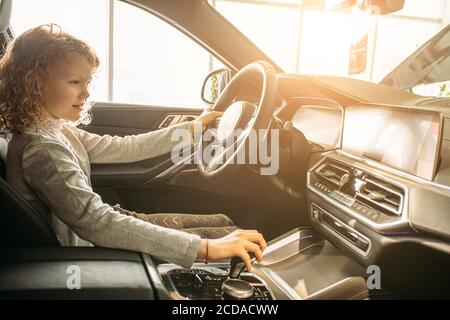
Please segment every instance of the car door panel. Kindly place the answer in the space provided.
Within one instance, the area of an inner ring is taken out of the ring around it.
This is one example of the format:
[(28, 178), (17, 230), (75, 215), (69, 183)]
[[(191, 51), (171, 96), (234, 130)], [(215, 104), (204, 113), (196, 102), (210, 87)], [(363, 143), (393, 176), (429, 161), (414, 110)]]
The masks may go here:
[(137, 162), (120, 164), (95, 164), (91, 165), (92, 175), (91, 175), (93, 186), (126, 186), (141, 185), (151, 181), (166, 170), (171, 168), (174, 164), (168, 155), (164, 155), (162, 156)]
[[(103, 134), (109, 134), (123, 136), (133, 134), (138, 134), (160, 129), (163, 122), (169, 115), (179, 115), (180, 119), (177, 123), (184, 121), (191, 120), (202, 112), (202, 108), (184, 108), (138, 105), (134, 105), (113, 103), (97, 102), (92, 109), (93, 119), (89, 126), (86, 127), (85, 130), (102, 135)], [(175, 124), (173, 121), (171, 124)]]
[[(168, 115), (179, 115), (179, 122), (189, 117), (193, 118), (201, 113), (201, 109), (191, 109), (149, 106), (142, 106), (121, 104), (105, 103), (96, 103), (92, 110), (93, 116), (93, 120), (90, 125), (83, 128), (84, 130), (101, 135), (105, 134), (122, 136), (139, 134), (161, 129), (161, 125)], [(91, 167), (91, 173), (93, 186), (120, 186), (141, 185), (149, 182), (163, 172), (174, 166), (169, 153), (155, 158), (132, 163), (112, 164), (93, 164)]]
[[(151, 201), (144, 201), (148, 204), (143, 204), (142, 196), (148, 200), (155, 194), (155, 189), (163, 188), (167, 197), (178, 196), (183, 201), (188, 198), (193, 199), (192, 193), (197, 193), (200, 198), (204, 192), (212, 187), (199, 175), (195, 165), (191, 164), (173, 164), (170, 153), (156, 157), (132, 163), (106, 164), (91, 164), (91, 179), (94, 190), (101, 195), (103, 200), (111, 204), (119, 203), (128, 208), (140, 208), (144, 210), (154, 210), (155, 208)], [(139, 134), (161, 129), (162, 125), (168, 116), (176, 116), (170, 124), (174, 124), (193, 119), (201, 113), (201, 109), (120, 104), (114, 103), (101, 103), (95, 104), (92, 109), (93, 119), (89, 125), (81, 128), (87, 131), (101, 135), (107, 134), (121, 136)], [(168, 181), (177, 174), (183, 174), (183, 184), (180, 189), (177, 184), (168, 187)], [(187, 198), (181, 194), (191, 186), (198, 191), (191, 191), (191, 195)], [(137, 198), (129, 195), (142, 194)], [(166, 205), (165, 210), (171, 210)]]

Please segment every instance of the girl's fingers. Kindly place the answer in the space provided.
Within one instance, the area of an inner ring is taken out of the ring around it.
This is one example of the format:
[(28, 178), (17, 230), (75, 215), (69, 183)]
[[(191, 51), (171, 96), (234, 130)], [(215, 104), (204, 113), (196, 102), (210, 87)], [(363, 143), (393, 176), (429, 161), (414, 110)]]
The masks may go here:
[(258, 262), (261, 262), (262, 260), (262, 252), (260, 247), (256, 244), (252, 242), (248, 242), (248, 240), (244, 245), (245, 250), (250, 252), (254, 253), (255, 256)]
[(258, 232), (245, 232), (244, 235), (245, 239), (246, 239), (252, 242), (257, 243), (260, 247), (263, 252), (266, 249), (267, 245), (267, 244), (265, 240), (262, 235)]
[(245, 263), (247, 271), (251, 272), (251, 260), (249, 255), (245, 249), (243, 248), (242, 248), (239, 255), (241, 258)]
[(214, 111), (212, 112), (204, 112), (199, 118), (203, 121), (201, 122), (209, 123), (211, 122), (223, 114), (223, 112)]
[(214, 119), (218, 117), (223, 115), (223, 112), (214, 111), (209, 114), (209, 116), (210, 114), (213, 119)]

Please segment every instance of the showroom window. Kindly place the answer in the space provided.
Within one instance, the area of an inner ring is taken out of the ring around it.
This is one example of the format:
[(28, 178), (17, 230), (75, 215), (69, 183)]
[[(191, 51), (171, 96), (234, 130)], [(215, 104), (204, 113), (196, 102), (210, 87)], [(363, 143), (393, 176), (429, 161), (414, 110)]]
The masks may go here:
[(203, 105), (200, 98), (201, 85), (209, 70), (209, 53), (183, 34), (166, 23), (144, 11), (125, 3), (116, 1), (114, 12), (114, 73), (113, 102), (160, 105), (189, 106), (194, 107)]
[[(390, 15), (366, 19), (362, 16), (340, 11), (325, 11), (323, 0), (208, 0), (210, 4), (234, 24), (282, 68), (288, 72), (345, 76), (378, 82), (391, 70), (435, 33), (447, 25), (450, 20), (450, 0), (407, 0), (403, 9)], [(42, 0), (38, 1), (14, 0), (12, 22), (13, 29), (16, 35), (36, 25), (52, 22), (59, 24), (63, 29), (85, 40), (95, 48), (102, 62), (94, 82), (95, 88), (91, 96), (93, 100), (122, 103), (167, 106), (204, 107), (200, 97), (201, 84), (206, 74), (223, 65), (192, 40), (163, 21), (142, 10), (118, 0)], [(419, 92), (425, 93), (431, 88), (418, 88)], [(441, 90), (441, 84), (433, 87), (431, 91)], [(355, 52), (363, 52), (355, 60)]]
[(16, 36), (31, 28), (42, 24), (55, 23), (61, 26), (63, 30), (86, 41), (95, 49), (101, 60), (101, 65), (94, 81), (94, 88), (91, 92), (91, 99), (95, 101), (160, 106), (193, 107), (204, 107), (205, 103), (200, 98), (202, 83), (212, 67), (220, 67), (221, 63), (214, 59), (210, 54), (191, 39), (165, 22), (145, 11), (120, 1), (100, 0), (93, 1), (89, 0), (43, 0), (39, 1), (15, 0), (11, 24)]
[(282, 68), (286, 71), (293, 72), (297, 69), (298, 38), (301, 16), (299, 1), (290, 1), (289, 6), (284, 6), (282, 3), (269, 5), (262, 2), (249, 3), (248, 1), (232, 1), (216, 0), (210, 2), (216, 9), (243, 33)]
[[(345, 76), (378, 82), (391, 70), (428, 39), (448, 24), (450, 17), (450, 0), (406, 0), (403, 9), (390, 15), (378, 17), (374, 16), (368, 17), (364, 12), (352, 11), (326, 10), (324, 0), (317, 0), (209, 0), (210, 4), (235, 25), (281, 67), (287, 72)], [(355, 66), (350, 63), (352, 54), (362, 48), (363, 54), (360, 63)]]
[(94, 90), (91, 90), (91, 99), (95, 101), (107, 101), (108, 90), (107, 86), (108, 36), (108, 1), (76, 0), (78, 1), (66, 0), (42, 0), (38, 1), (20, 0), (14, 0), (11, 21), (12, 28), (16, 36), (31, 28), (44, 24), (55, 23), (61, 26), (63, 30), (73, 35), (86, 41), (94, 48), (102, 63), (93, 82)]

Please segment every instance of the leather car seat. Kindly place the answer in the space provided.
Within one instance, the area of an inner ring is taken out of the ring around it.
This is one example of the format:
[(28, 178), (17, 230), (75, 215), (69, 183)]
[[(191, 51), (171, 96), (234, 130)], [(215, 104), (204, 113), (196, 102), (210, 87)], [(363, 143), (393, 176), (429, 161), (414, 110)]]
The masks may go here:
[(55, 234), (50, 225), (43, 215), (34, 208), (7, 184), (6, 179), (6, 157), (9, 139), (5, 133), (0, 136), (0, 247), (34, 247), (61, 246)]

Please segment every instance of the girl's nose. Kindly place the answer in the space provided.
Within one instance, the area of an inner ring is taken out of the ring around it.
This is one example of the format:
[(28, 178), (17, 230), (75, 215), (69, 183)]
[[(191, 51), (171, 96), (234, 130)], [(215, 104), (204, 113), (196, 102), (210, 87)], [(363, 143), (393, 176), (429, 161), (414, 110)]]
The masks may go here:
[(87, 87), (84, 87), (84, 89), (81, 94), (82, 95), (80, 95), (83, 100), (87, 99), (90, 95), (89, 91)]

